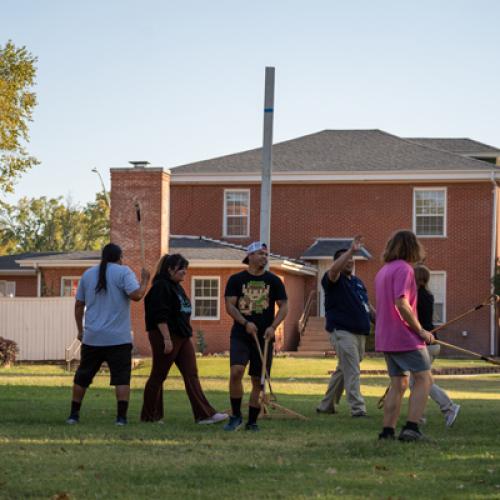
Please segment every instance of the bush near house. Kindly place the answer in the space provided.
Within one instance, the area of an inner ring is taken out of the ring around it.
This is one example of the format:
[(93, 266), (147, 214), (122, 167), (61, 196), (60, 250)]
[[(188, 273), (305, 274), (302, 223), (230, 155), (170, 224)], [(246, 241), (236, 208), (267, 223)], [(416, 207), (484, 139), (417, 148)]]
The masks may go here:
[(16, 354), (18, 351), (17, 343), (14, 341), (0, 337), (0, 366), (7, 366), (15, 362), (16, 358)]

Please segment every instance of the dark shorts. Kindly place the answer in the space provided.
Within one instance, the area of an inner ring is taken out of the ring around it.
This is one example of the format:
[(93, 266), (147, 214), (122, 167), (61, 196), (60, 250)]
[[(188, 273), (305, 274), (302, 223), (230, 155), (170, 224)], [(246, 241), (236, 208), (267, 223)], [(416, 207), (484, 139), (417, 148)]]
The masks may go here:
[(110, 385), (114, 386), (121, 385), (130, 385), (131, 373), (131, 361), (132, 343), (110, 346), (93, 346), (82, 344), (81, 349), (81, 357), (80, 364), (76, 372), (74, 379), (74, 383), (86, 388), (92, 383), (94, 377), (99, 370), (103, 362), (107, 363), (111, 372)]
[[(254, 339), (251, 335), (245, 334), (245, 336), (236, 334), (232, 334), (230, 340), (230, 365), (240, 365), (245, 366), (250, 362), (248, 374), (254, 377), (261, 377), (262, 367), (261, 359)], [(270, 343), (268, 348), (267, 367), (268, 373), (270, 374), (273, 356), (273, 351), (274, 343)], [(264, 350), (264, 340), (259, 337), (262, 353)]]
[(415, 373), (432, 369), (431, 368), (431, 360), (428, 351), (426, 348), (411, 351), (399, 352), (384, 353), (389, 375), (390, 377), (399, 376), (406, 376), (411, 373)]

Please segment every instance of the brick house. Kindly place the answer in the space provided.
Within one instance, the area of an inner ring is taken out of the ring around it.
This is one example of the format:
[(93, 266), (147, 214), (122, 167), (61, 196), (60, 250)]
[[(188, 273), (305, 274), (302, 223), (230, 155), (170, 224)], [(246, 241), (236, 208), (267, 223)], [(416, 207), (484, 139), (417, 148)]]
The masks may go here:
[[(379, 130), (327, 130), (274, 145), (271, 232), (272, 269), (284, 279), (290, 298), (292, 312), (283, 331), (283, 348), (296, 349), (298, 342), (297, 323), (307, 297), (317, 292), (312, 315), (322, 316), (320, 280), (336, 248), (347, 245), (354, 234), (365, 235), (366, 251), (357, 256), (355, 272), (364, 280), (373, 299), (373, 280), (381, 264), (379, 257), (390, 234), (396, 229), (412, 228), (427, 249), (427, 264), (432, 269), (431, 287), (435, 295), (437, 320), (445, 322), (483, 300), (488, 294), (498, 252), (498, 185), (500, 149), (468, 139), (401, 138)], [(185, 285), (196, 307), (205, 308), (202, 319), (193, 318), (194, 328), (204, 332), (210, 352), (227, 350), (230, 321), (222, 308), (223, 291), (228, 275), (241, 268), (241, 246), (259, 238), (261, 149), (256, 149), (174, 168), (170, 172), (138, 163), (132, 168), (111, 169), (111, 238), (124, 248), (126, 262), (138, 273), (140, 258), (138, 230), (133, 207), (135, 199), (141, 203), (146, 244), (146, 263), (151, 270), (161, 253), (182, 249), (192, 263)], [(494, 354), (500, 352), (495, 311), (485, 308), (442, 332), (442, 339), (477, 351)], [(46, 262), (58, 259), (48, 254), (42, 261), (30, 257), (16, 260), (21, 269), (38, 269), (38, 291), (52, 279), (52, 294), (73, 289), (79, 275), (71, 260), (49, 268)], [(143, 331), (142, 306), (133, 305), (133, 326), (139, 351), (149, 352)]]

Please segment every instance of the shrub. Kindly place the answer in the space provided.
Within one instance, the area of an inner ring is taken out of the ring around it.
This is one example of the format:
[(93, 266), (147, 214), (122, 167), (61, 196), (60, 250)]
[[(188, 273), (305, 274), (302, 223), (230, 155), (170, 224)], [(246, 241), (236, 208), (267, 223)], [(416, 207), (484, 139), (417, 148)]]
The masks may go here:
[(205, 340), (205, 335), (203, 331), (199, 329), (196, 333), (196, 341), (197, 351), (202, 354), (203, 354), (207, 346), (207, 344)]
[(15, 362), (16, 358), (16, 354), (18, 351), (17, 343), (14, 341), (0, 337), (0, 367), (5, 365), (9, 365)]

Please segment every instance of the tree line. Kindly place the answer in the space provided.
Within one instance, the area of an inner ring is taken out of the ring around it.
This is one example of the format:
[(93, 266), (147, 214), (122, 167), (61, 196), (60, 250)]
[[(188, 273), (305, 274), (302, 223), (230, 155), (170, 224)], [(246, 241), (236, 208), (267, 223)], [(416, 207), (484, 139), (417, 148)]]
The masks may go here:
[(82, 206), (73, 203), (70, 199), (41, 197), (37, 198), (22, 198), (14, 205), (3, 204), (0, 210), (0, 255), (28, 252), (97, 250), (109, 242), (109, 208), (103, 193), (97, 193), (94, 201)]
[(0, 45), (0, 255), (25, 252), (97, 250), (109, 241), (109, 208), (104, 193), (98, 193), (94, 201), (82, 206), (74, 204), (70, 199), (41, 197), (37, 198), (22, 197), (16, 204), (7, 204), (2, 195), (14, 192), (14, 186), (24, 172), (40, 164), (40, 161), (28, 153), (26, 146), (29, 141), (29, 124), (32, 120), (33, 111), (37, 103), (37, 97), (33, 89), (35, 84), (37, 58), (30, 53), (26, 47), (18, 47), (10, 40), (4, 45)]

